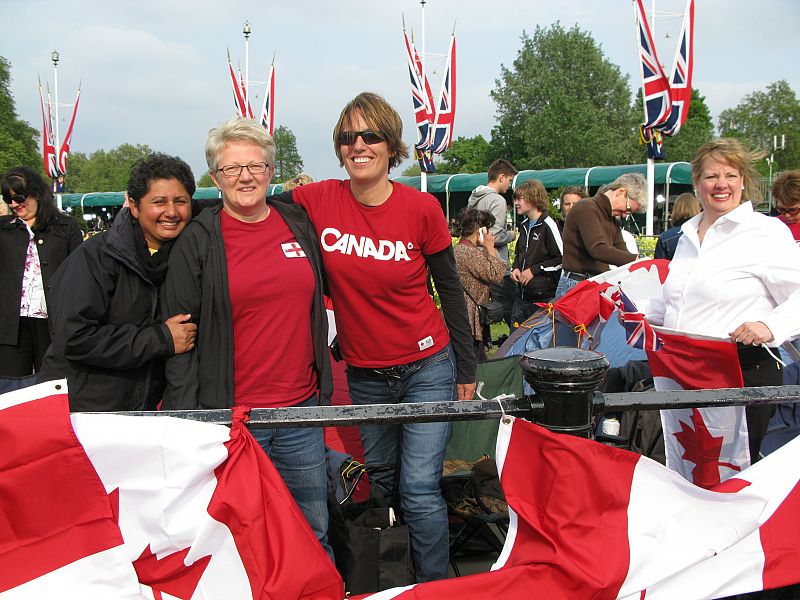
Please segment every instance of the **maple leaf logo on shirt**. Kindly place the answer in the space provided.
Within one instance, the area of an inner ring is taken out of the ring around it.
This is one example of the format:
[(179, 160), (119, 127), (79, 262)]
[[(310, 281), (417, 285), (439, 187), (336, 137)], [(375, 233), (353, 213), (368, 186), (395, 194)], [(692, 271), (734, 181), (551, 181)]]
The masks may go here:
[(695, 464), (691, 472), (692, 481), (697, 486), (709, 489), (721, 483), (719, 467), (723, 466), (735, 471), (740, 471), (741, 467), (725, 462), (719, 462), (724, 436), (713, 436), (708, 429), (703, 418), (698, 409), (692, 408), (691, 422), (694, 428), (684, 421), (680, 421), (682, 430), (673, 434), (684, 449), (683, 459)]

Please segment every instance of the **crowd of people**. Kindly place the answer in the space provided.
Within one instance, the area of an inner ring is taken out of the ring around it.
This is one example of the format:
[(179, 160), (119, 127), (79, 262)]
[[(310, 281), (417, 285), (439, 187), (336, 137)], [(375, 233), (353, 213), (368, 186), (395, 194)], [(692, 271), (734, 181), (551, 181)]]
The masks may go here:
[[(0, 218), (1, 263), (0, 378), (67, 379), (72, 411), (246, 408), (313, 406), (330, 403), (332, 383), (325, 295), (335, 308), (338, 348), (345, 363), (350, 399), (355, 405), (473, 399), (476, 364), (484, 359), (489, 332), (483, 308), (491, 297), (502, 305), (503, 317), (512, 329), (530, 317), (538, 303), (553, 301), (581, 281), (639, 258), (623, 240), (620, 219), (647, 208), (646, 182), (640, 174), (625, 174), (589, 198), (583, 189), (570, 187), (562, 191), (560, 220), (550, 216), (550, 198), (541, 181), (527, 181), (513, 189), (513, 205), (520, 218), (519, 232), (506, 229), (507, 195), (518, 172), (502, 158), (489, 167), (487, 184), (476, 189), (458, 219), (456, 245), (437, 199), (389, 179), (389, 172), (408, 157), (399, 114), (379, 95), (362, 92), (343, 108), (332, 135), (334, 153), (349, 179), (314, 182), (303, 173), (285, 183), (282, 194), (266, 196), (275, 166), (275, 142), (256, 121), (235, 118), (210, 130), (204, 151), (211, 176), (221, 193), (221, 202), (203, 208), (192, 202), (195, 182), (190, 167), (178, 158), (157, 153), (133, 165), (127, 191), (129, 202), (108, 230), (83, 242), (76, 222), (56, 209), (52, 194), (38, 173), (22, 167), (6, 172), (0, 184), (11, 214)], [(780, 384), (781, 369), (765, 348), (800, 336), (800, 248), (800, 172), (783, 173), (774, 183), (777, 219), (754, 211), (754, 155), (735, 140), (719, 139), (702, 146), (692, 164), (695, 193), (681, 195), (673, 208), (672, 228), (661, 236), (656, 253), (671, 261), (663, 298), (651, 299), (648, 319), (657, 324), (736, 341), (746, 385)], [(438, 422), (360, 427), (367, 464), (394, 465), (373, 481), (395, 500), (409, 529), (417, 581), (447, 578), (448, 514), (439, 488), (449, 424)], [(325, 449), (321, 428), (253, 429), (256, 440), (273, 461), (323, 548), (329, 553)], [(756, 456), (771, 409), (748, 409), (752, 456)], [(429, 277), (437, 289), (439, 308), (429, 290)]]

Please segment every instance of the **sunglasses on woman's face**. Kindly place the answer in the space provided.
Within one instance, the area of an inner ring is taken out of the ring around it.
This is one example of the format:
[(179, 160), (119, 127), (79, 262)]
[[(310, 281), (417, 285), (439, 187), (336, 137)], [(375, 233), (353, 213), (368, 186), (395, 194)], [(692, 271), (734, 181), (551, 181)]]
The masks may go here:
[(343, 131), (339, 133), (338, 140), (339, 145), (345, 145), (350, 146), (354, 145), (360, 136), (366, 145), (371, 145), (377, 144), (384, 141), (384, 139), (381, 134), (369, 129), (361, 131)]
[(18, 204), (24, 204), (27, 198), (28, 197), (17, 194), (13, 194), (15, 195), (10, 195), (6, 200), (7, 204), (11, 205), (11, 202), (15, 202)]
[(800, 211), (800, 207), (786, 207), (776, 206), (776, 211), (782, 214), (793, 216), (797, 215)]

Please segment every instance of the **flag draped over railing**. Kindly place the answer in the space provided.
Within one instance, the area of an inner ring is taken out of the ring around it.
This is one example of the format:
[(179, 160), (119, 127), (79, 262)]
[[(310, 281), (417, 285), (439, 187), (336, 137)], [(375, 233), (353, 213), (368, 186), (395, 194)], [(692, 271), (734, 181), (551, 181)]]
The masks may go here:
[(690, 105), (693, 61), (694, 0), (688, 0), (671, 76), (670, 78), (659, 60), (651, 31), (643, 5), (642, 0), (634, 0), (634, 13), (642, 78), (644, 114), (644, 122), (640, 127), (640, 141), (647, 145), (649, 159), (664, 159), (662, 135), (672, 136), (677, 134), (687, 117)]

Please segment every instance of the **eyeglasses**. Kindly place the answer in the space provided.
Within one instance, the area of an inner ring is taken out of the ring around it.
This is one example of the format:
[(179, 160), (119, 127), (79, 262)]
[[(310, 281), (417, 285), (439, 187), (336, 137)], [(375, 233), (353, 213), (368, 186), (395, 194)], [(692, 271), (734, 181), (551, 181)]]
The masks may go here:
[(265, 162), (259, 162), (246, 165), (227, 165), (217, 169), (218, 172), (222, 172), (225, 177), (232, 178), (239, 177), (242, 171), (246, 167), (251, 175), (256, 175), (265, 173), (268, 168), (268, 164)]
[(15, 202), (18, 204), (22, 204), (26, 202), (27, 198), (27, 197), (22, 195), (16, 194), (12, 194), (14, 195), (10, 195), (6, 201), (9, 206), (11, 202)]
[(789, 207), (791, 208), (776, 206), (775, 209), (781, 214), (789, 215), (794, 216), (800, 211), (800, 207)]
[(361, 131), (343, 131), (339, 133), (338, 140), (338, 144), (350, 146), (354, 145), (360, 136), (366, 145), (373, 145), (385, 141), (385, 138), (379, 133), (369, 129)]

